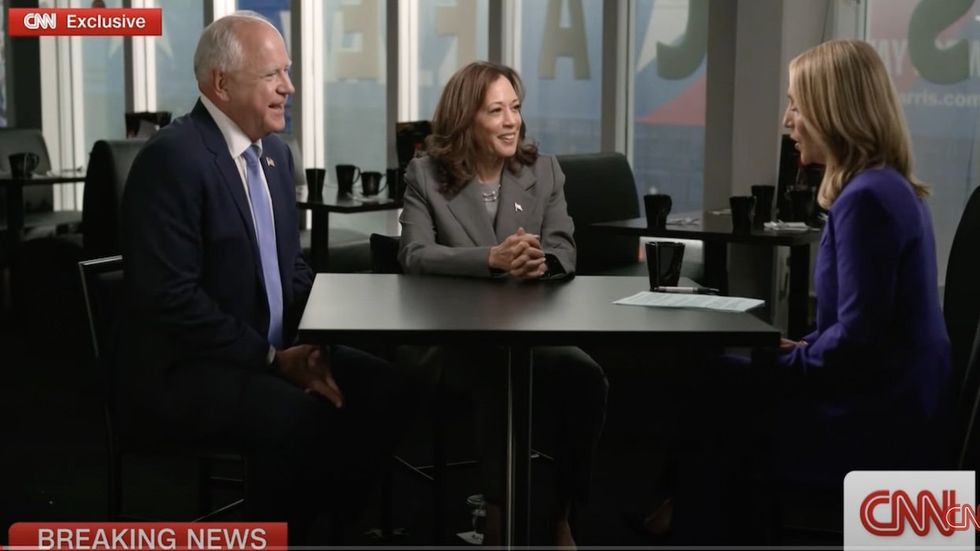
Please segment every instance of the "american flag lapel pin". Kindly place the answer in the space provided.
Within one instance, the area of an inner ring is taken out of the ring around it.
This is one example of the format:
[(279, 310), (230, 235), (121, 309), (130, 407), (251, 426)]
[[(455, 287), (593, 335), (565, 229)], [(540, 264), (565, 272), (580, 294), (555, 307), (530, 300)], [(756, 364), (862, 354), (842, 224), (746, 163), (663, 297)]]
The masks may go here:
[(266, 157), (265, 159), (268, 167), (275, 167), (276, 165), (273, 159), (269, 157)]
[(521, 204), (516, 202), (514, 204), (515, 212), (523, 212), (523, 208)]

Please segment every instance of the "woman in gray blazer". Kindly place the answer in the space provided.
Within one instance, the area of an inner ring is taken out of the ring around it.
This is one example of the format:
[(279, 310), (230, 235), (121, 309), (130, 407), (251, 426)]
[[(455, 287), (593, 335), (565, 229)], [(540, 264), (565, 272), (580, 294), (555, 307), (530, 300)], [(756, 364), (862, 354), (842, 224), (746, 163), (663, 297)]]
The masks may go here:
[[(523, 91), (519, 76), (509, 67), (478, 61), (461, 69), (449, 80), (437, 106), (432, 123), (433, 132), (426, 142), (426, 156), (414, 159), (407, 169), (399, 258), (405, 273), (530, 280), (570, 277), (575, 271), (574, 225), (567, 213), (563, 191), (564, 177), (554, 157), (539, 155), (536, 145), (524, 143), (525, 129), (519, 109)], [(557, 435), (556, 450), (558, 503), (552, 544), (574, 546), (568, 518), (572, 505), (587, 498), (591, 475), (591, 463), (604, 421), (607, 384), (602, 368), (577, 347), (540, 347), (534, 349), (534, 388), (555, 396), (546, 413), (554, 413), (557, 429), (543, 432)], [(488, 504), (485, 544), (500, 545), (500, 500), (503, 484), (506, 354), (490, 345), (483, 349), (442, 347), (428, 352), (425, 360), (438, 368), (448, 365), (447, 374), (463, 374), (473, 394), (485, 498)]]

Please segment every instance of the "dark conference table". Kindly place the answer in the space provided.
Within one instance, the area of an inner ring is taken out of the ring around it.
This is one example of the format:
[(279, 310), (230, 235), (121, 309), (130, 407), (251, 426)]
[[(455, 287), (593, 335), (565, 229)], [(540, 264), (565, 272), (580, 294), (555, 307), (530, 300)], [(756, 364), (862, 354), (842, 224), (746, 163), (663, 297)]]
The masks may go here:
[(682, 218), (696, 219), (696, 222), (682, 225), (668, 223), (665, 229), (649, 228), (644, 218), (595, 223), (589, 226), (590, 229), (615, 233), (650, 237), (700, 240), (704, 242), (705, 286), (719, 288), (723, 293), (728, 293), (727, 258), (727, 246), (730, 242), (774, 247), (785, 246), (790, 248), (789, 267), (788, 322), (788, 334), (790, 338), (799, 338), (807, 332), (809, 311), (810, 246), (820, 240), (821, 232), (813, 229), (806, 231), (778, 231), (755, 229), (746, 234), (736, 234), (731, 231), (731, 219), (729, 215), (713, 214), (709, 212), (683, 213), (671, 217), (670, 221)]
[(508, 435), (511, 452), (507, 469), (505, 541), (513, 545), (529, 544), (531, 417), (531, 347), (544, 345), (683, 346), (778, 346), (780, 331), (748, 313), (725, 313), (694, 310), (615, 305), (611, 302), (648, 289), (646, 277), (580, 276), (567, 281), (548, 281), (525, 283), (509, 280), (377, 274), (322, 274), (318, 273), (298, 330), (301, 341), (327, 344), (340, 343), (358, 346), (383, 344), (493, 344), (510, 348), (508, 403)]
[(336, 189), (327, 187), (319, 198), (297, 200), (297, 208), (312, 211), (311, 243), (310, 244), (313, 261), (313, 269), (317, 272), (329, 272), (329, 219), (330, 213), (358, 213), (391, 210), (402, 208), (402, 201), (380, 196), (367, 200), (360, 199), (356, 196), (338, 196)]

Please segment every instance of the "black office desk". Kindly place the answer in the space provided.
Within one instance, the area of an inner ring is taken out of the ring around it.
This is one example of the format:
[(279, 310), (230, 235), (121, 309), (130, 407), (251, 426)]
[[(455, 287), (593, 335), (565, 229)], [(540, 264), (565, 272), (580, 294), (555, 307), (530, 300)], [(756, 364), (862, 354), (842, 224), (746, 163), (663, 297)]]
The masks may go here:
[(664, 229), (648, 228), (645, 217), (625, 220), (596, 223), (589, 226), (593, 230), (650, 237), (700, 240), (704, 242), (705, 285), (717, 288), (727, 293), (728, 288), (727, 265), (727, 243), (739, 243), (769, 246), (786, 246), (790, 248), (788, 311), (788, 335), (792, 338), (798, 338), (804, 335), (808, 329), (810, 261), (810, 245), (820, 241), (821, 232), (812, 230), (803, 232), (787, 231), (769, 231), (754, 228), (749, 234), (732, 234), (730, 216), (707, 213), (687, 213), (676, 216), (690, 216), (698, 218), (698, 222), (685, 225), (668, 224)]
[(508, 280), (407, 276), (379, 274), (318, 274), (316, 279), (299, 327), (300, 339), (307, 342), (353, 344), (496, 344), (510, 347), (508, 402), (508, 435), (512, 449), (507, 470), (505, 540), (513, 545), (525, 545), (529, 542), (531, 410), (531, 347), (545, 345), (778, 346), (779, 331), (751, 315), (615, 305), (611, 302), (649, 288), (647, 277), (581, 276), (565, 282), (522, 283)]
[(329, 217), (331, 212), (340, 213), (356, 213), (391, 210), (402, 208), (402, 201), (385, 198), (377, 200), (363, 201), (351, 196), (338, 197), (335, 189), (326, 188), (323, 192), (321, 197), (310, 200), (305, 198), (297, 201), (297, 208), (312, 211), (311, 245), (311, 253), (313, 260), (313, 267), (316, 272), (327, 272), (329, 267)]
[(23, 200), (23, 187), (31, 186), (76, 183), (85, 182), (85, 171), (65, 171), (63, 172), (55, 172), (45, 175), (35, 175), (31, 178), (15, 178), (8, 176), (0, 177), (0, 186), (6, 193), (7, 226), (6, 233), (7, 234), (6, 245), (12, 252), (22, 238), (25, 218)]

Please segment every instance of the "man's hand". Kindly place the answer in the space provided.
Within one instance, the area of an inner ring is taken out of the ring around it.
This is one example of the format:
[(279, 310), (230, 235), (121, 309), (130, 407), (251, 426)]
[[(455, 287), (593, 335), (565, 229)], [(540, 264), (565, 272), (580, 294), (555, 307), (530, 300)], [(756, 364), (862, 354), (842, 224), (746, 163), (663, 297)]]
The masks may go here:
[(294, 384), (310, 392), (315, 392), (325, 397), (338, 408), (343, 407), (343, 395), (332, 374), (327, 357), (318, 346), (306, 345), (300, 345), (276, 351), (276, 362), (285, 377)]
[[(513, 264), (526, 250), (535, 249), (540, 252), (541, 246), (538, 236), (528, 233), (523, 228), (519, 228), (516, 232), (508, 237), (500, 244), (491, 248), (488, 263), (491, 268), (510, 273), (514, 268)], [(522, 265), (532, 258), (529, 257), (519, 263)]]

